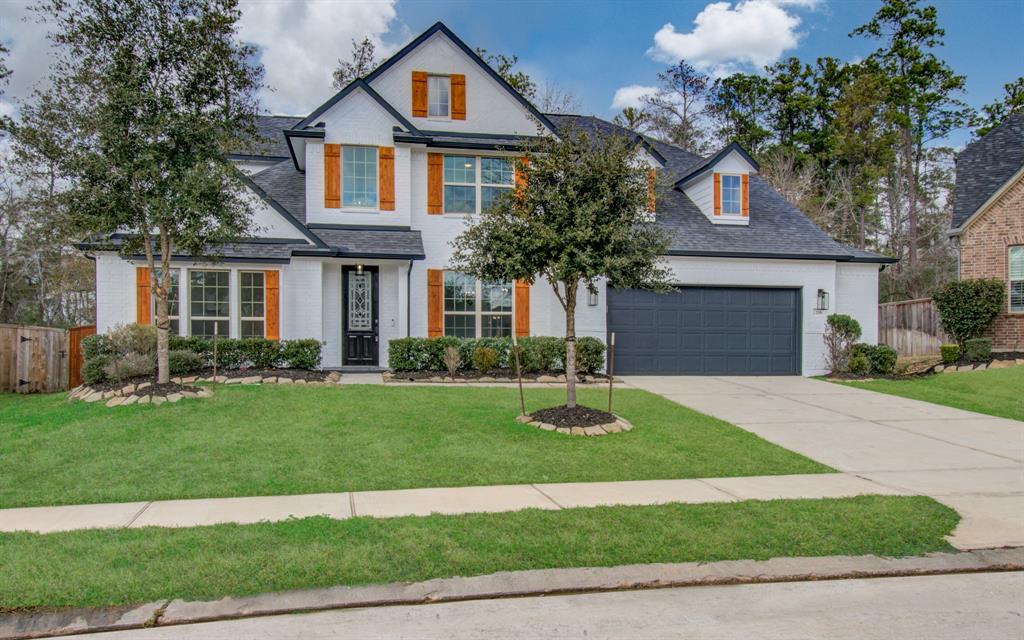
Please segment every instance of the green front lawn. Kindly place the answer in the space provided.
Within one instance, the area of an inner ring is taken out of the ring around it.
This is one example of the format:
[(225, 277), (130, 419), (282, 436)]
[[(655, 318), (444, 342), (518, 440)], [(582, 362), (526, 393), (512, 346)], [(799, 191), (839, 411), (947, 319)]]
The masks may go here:
[(985, 414), (1024, 421), (1024, 367), (1018, 366), (1011, 368), (935, 375), (904, 380), (844, 381), (840, 384), (934, 403)]
[[(269, 385), (265, 387), (218, 386), (212, 399), (182, 401), (173, 405), (106, 408), (92, 404), (66, 402), (64, 395), (0, 396), (0, 508), (8, 507), (208, 497), (275, 495), (364, 490), (552, 482), (687, 478), (830, 472), (829, 468), (738, 428), (641, 390), (618, 390), (615, 410), (637, 426), (632, 432), (593, 438), (571, 437), (515, 423), (519, 400), (515, 389), (358, 386), (322, 388)], [(527, 389), (528, 410), (562, 403), (565, 395), (558, 389)], [(583, 389), (580, 402), (599, 408), (607, 401), (604, 390)]]
[(802, 556), (874, 554), (899, 557), (951, 549), (942, 537), (950, 533), (959, 519), (955, 512), (928, 498), (867, 496), (840, 500), (802, 500), (632, 507), (605, 507), (556, 511), (527, 510), (512, 513), (382, 519), (358, 518), (341, 521), (319, 518), (249, 525), (224, 525), (183, 529), (89, 530), (52, 534), (0, 534), (0, 610), (39, 607), (92, 606), (138, 603), (171, 598), (208, 599), (301, 588), (421, 580), (443, 577), (479, 575), (511, 570)]

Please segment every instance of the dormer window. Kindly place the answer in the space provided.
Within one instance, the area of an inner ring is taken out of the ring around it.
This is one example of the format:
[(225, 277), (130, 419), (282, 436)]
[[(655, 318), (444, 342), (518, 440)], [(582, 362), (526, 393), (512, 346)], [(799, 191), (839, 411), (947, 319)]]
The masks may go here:
[(721, 213), (724, 215), (742, 215), (742, 176), (736, 175), (723, 174), (720, 181), (721, 195)]
[(450, 117), (450, 108), (451, 80), (449, 76), (431, 75), (428, 78), (428, 117), (441, 117), (445, 118)]

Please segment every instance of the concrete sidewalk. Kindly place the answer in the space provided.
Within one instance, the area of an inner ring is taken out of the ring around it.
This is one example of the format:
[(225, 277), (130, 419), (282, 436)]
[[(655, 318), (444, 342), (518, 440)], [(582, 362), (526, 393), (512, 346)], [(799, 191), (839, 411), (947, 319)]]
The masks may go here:
[(668, 480), (483, 486), (256, 497), (222, 498), (4, 509), (0, 511), (0, 531), (30, 531), (44, 533), (91, 528), (187, 527), (229, 523), (243, 524), (323, 515), (338, 519), (355, 516), (387, 517), (515, 511), (527, 508), (557, 509), (611, 505), (648, 505), (664, 503), (685, 503), (730, 502), (752, 499), (836, 498), (870, 494), (891, 495), (910, 495), (912, 491), (894, 488), (848, 474), (798, 475)]
[(781, 446), (848, 473), (900, 491), (928, 495), (957, 510), (963, 517), (950, 542), (961, 549), (1024, 545), (1024, 422), (989, 416), (934, 404), (801, 377), (739, 377), (625, 376), (625, 385), (654, 392), (685, 406), (732, 423)]

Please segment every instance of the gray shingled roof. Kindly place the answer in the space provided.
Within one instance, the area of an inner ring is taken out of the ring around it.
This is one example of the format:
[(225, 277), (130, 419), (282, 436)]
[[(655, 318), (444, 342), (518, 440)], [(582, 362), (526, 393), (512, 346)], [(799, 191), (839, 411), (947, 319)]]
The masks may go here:
[[(313, 246), (303, 241), (289, 242), (268, 242), (256, 240), (249, 242), (243, 241), (214, 245), (207, 248), (206, 257), (236, 261), (285, 261), (290, 260), (293, 250), (308, 249)], [(115, 234), (108, 238), (95, 238), (76, 245), (80, 248), (86, 250), (119, 250), (122, 245), (122, 238)], [(191, 255), (180, 251), (176, 248), (172, 248), (172, 257), (178, 259), (190, 259)], [(143, 256), (132, 256), (137, 259)]]
[(302, 120), (303, 117), (275, 115), (257, 116), (257, 139), (232, 152), (239, 155), (273, 158), (289, 158), (290, 154), (286, 140), (283, 133), (284, 129), (290, 128)]
[[(716, 225), (707, 218), (684, 192), (674, 189), (661, 194), (657, 202), (657, 222), (673, 232), (670, 255), (708, 255), (764, 257), (768, 256), (885, 262), (895, 261), (873, 253), (844, 246), (835, 241), (762, 179), (754, 174), (750, 182), (750, 221), (748, 226)], [(665, 171), (672, 182), (690, 173), (707, 161), (703, 157), (645, 136), (645, 140), (667, 160)], [(585, 131), (636, 135), (629, 130), (592, 116), (548, 115), (558, 127), (575, 126)]]
[(338, 227), (336, 228), (315, 228), (311, 230), (328, 245), (342, 255), (365, 256), (421, 258), (425, 255), (420, 231), (414, 231), (406, 228), (386, 229), (376, 228)]
[(305, 175), (296, 170), (291, 160), (284, 160), (261, 171), (251, 176), (250, 179), (266, 192), (266, 194), (287, 210), (294, 217), (301, 223), (305, 224)]
[(952, 224), (952, 229), (958, 229), (1014, 175), (1024, 166), (1024, 113), (1009, 116), (1005, 121), (978, 140), (967, 146), (957, 157)]

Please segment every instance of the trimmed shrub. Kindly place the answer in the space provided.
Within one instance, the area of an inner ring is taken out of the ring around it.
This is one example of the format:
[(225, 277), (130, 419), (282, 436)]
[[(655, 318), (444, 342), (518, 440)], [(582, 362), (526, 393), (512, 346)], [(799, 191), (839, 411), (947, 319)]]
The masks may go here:
[(824, 339), (826, 347), (826, 364), (832, 372), (842, 373), (850, 370), (849, 365), (853, 345), (861, 335), (861, 328), (859, 322), (850, 316), (843, 314), (832, 314), (827, 317), (827, 324), (824, 334)]
[(168, 357), (169, 373), (174, 376), (182, 375), (197, 371), (203, 368), (204, 364), (203, 358), (198, 354), (187, 350), (174, 350), (168, 352)]
[(154, 356), (150, 354), (136, 353), (130, 352), (122, 356), (110, 357), (104, 371), (108, 380), (122, 381), (127, 378), (150, 375), (154, 374), (156, 363)]
[(104, 354), (95, 353), (90, 357), (84, 359), (81, 371), (84, 383), (87, 384), (96, 384), (104, 382), (108, 379), (106, 373), (106, 369), (110, 362), (110, 357)]
[(848, 364), (849, 372), (855, 375), (865, 376), (871, 373), (871, 360), (863, 353), (858, 353), (851, 356)]
[(498, 364), (498, 354), (493, 348), (481, 346), (474, 350), (472, 359), (474, 367), (480, 372), (485, 374), (493, 370)]
[(592, 374), (598, 371), (604, 366), (605, 356), (605, 346), (603, 342), (597, 338), (588, 336), (577, 339), (577, 370)]
[(555, 337), (524, 337), (518, 341), (522, 347), (523, 371), (536, 373), (543, 372), (556, 372), (564, 370), (565, 344), (564, 339)]
[(101, 355), (109, 355), (109, 346), (104, 335), (98, 334), (94, 334), (84, 338), (81, 343), (83, 354), (83, 360), (87, 361)]
[(888, 345), (881, 344), (874, 347), (868, 357), (871, 363), (872, 371), (877, 374), (884, 375), (890, 375), (894, 373), (898, 357), (897, 351)]
[(276, 368), (282, 360), (282, 348), (278, 341), (256, 338), (240, 339), (237, 344), (238, 351), (243, 358), (255, 368)]
[(965, 341), (964, 346), (964, 353), (967, 360), (973, 363), (986, 362), (991, 360), (992, 340), (988, 338), (973, 338)]
[(322, 360), (322, 343), (314, 339), (293, 339), (281, 341), (281, 359), (286, 367), (290, 368), (311, 370), (319, 368)]
[(940, 346), (940, 351), (943, 363), (949, 365), (956, 363), (959, 359), (960, 355), (960, 347), (956, 344), (944, 344)]
[(975, 279), (951, 282), (936, 290), (932, 296), (938, 310), (943, 329), (965, 350), (966, 340), (981, 337), (992, 324), (1000, 312), (1005, 309), (1006, 282), (996, 279)]
[(105, 335), (111, 351), (118, 354), (128, 354), (132, 353), (155, 356), (157, 347), (157, 330), (154, 325), (130, 324), (117, 326)]
[(394, 339), (389, 342), (388, 361), (389, 368), (395, 371), (413, 371), (426, 369), (426, 360), (423, 345), (424, 339), (408, 337), (404, 338)]

